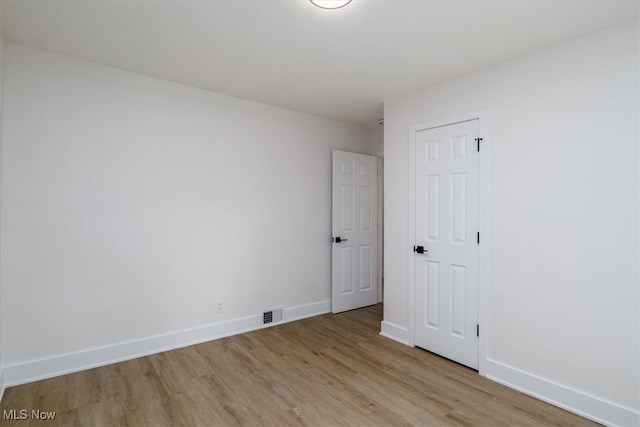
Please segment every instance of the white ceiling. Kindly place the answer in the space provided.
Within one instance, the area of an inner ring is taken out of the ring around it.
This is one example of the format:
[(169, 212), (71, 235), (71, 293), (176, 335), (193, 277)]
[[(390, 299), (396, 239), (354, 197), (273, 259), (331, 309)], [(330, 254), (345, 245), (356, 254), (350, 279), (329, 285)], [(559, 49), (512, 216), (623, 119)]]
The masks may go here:
[(354, 0), (347, 7), (336, 10), (319, 9), (305, 0), (1, 0), (3, 34), (7, 41), (269, 104), (324, 117), (371, 126), (382, 116), (383, 101), (510, 58), (638, 17), (639, 1), (595, 0), (523, 0), (519, 1), (459, 0)]

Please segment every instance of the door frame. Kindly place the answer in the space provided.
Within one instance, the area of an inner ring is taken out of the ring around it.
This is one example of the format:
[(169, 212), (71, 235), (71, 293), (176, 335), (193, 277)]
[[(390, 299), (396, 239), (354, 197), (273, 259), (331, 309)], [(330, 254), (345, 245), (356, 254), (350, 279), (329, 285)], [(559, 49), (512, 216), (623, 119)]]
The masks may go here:
[(488, 170), (488, 150), (487, 115), (486, 111), (480, 111), (413, 125), (409, 129), (409, 244), (407, 248), (409, 272), (408, 277), (408, 344), (415, 348), (415, 297), (416, 293), (415, 280), (415, 272), (416, 258), (411, 248), (416, 245), (415, 238), (416, 221), (415, 214), (416, 203), (415, 198), (415, 162), (416, 132), (446, 126), (477, 119), (479, 123), (479, 133), (482, 140), (480, 148), (478, 173), (479, 197), (478, 214), (480, 238), (478, 272), (478, 322), (480, 330), (478, 354), (478, 371), (480, 375), (486, 376), (487, 360), (487, 347), (489, 332), (487, 325), (487, 257), (488, 227), (487, 208), (488, 190), (487, 186)]

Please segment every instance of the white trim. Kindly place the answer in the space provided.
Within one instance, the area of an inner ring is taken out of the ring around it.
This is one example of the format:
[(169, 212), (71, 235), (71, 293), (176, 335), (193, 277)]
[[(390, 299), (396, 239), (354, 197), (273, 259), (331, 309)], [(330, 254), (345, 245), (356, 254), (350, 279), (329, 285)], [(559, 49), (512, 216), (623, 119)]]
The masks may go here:
[(541, 400), (602, 424), (614, 426), (635, 426), (640, 425), (640, 412), (616, 404), (526, 372), (488, 358), (485, 362), (486, 374), (487, 378)]
[(486, 361), (488, 336), (487, 319), (487, 268), (488, 256), (487, 252), (488, 230), (487, 205), (488, 191), (487, 187), (488, 179), (488, 156), (487, 113), (483, 111), (470, 113), (411, 126), (409, 130), (409, 226), (409, 246), (407, 250), (409, 255), (408, 311), (408, 325), (407, 344), (415, 347), (415, 257), (410, 248), (417, 244), (414, 240), (415, 232), (415, 136), (418, 131), (451, 125), (472, 120), (479, 120), (479, 136), (483, 138), (479, 158), (478, 180), (479, 188), (479, 218), (479, 228), (480, 236), (478, 274), (478, 301), (479, 305), (478, 322), (481, 331), (478, 344), (479, 374), (484, 375)]
[(479, 168), (478, 172), (479, 188), (478, 196), (479, 198), (479, 212), (478, 223), (480, 235), (478, 275), (478, 302), (479, 306), (478, 319), (480, 331), (478, 345), (478, 358), (479, 366), (478, 370), (480, 375), (484, 375), (488, 351), (488, 340), (489, 334), (487, 310), (488, 306), (488, 260), (489, 225), (488, 210), (489, 190), (488, 186), (489, 162), (489, 144), (488, 121), (486, 112), (480, 112), (477, 114), (479, 121), (479, 135), (483, 138), (480, 149), (479, 158)]
[(285, 308), (284, 321), (289, 322), (299, 320), (306, 318), (329, 313), (331, 312), (331, 300), (323, 301), (304, 305)]
[[(261, 315), (256, 315), (169, 333), (87, 350), (71, 353), (5, 366), (3, 371), (4, 379), (0, 384), (4, 387), (18, 385), (93, 368), (184, 347), (263, 328)], [(330, 312), (331, 303), (329, 300), (285, 309), (285, 320), (279, 324)]]
[(384, 195), (384, 159), (380, 156), (377, 161), (377, 199), (376, 203), (377, 215), (376, 233), (377, 249), (377, 285), (378, 303), (383, 303), (383, 289), (384, 267)]
[(386, 321), (381, 321), (381, 330), (380, 335), (405, 345), (409, 345), (409, 331), (408, 329), (394, 324)]
[(5, 388), (5, 374), (4, 369), (0, 368), (0, 401), (1, 403), (4, 394)]
[(407, 249), (409, 260), (408, 264), (409, 268), (408, 277), (408, 291), (407, 295), (408, 303), (407, 309), (408, 317), (408, 337), (407, 342), (411, 347), (415, 346), (415, 329), (414, 325), (415, 319), (415, 254), (409, 249), (416, 245), (415, 238), (415, 154), (416, 148), (415, 137), (416, 133), (420, 126), (412, 126), (409, 131), (409, 219), (408, 223), (409, 235), (409, 245)]

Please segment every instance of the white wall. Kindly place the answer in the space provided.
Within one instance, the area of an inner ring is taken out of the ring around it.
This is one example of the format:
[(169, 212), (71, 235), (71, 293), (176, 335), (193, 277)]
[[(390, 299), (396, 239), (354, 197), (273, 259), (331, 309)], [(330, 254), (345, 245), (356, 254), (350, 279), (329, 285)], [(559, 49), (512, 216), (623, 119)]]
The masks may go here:
[[(638, 177), (638, 81), (639, 65), (637, 23), (633, 22), (507, 62), (385, 104), (385, 293), (384, 320), (399, 333), (409, 333), (407, 289), (410, 242), (408, 234), (409, 126), (481, 110), (487, 111), (488, 179), (488, 359), (493, 362), (491, 376), (588, 415), (609, 422), (633, 419), (640, 407), (638, 277), (639, 182)], [(607, 410), (579, 406), (586, 402), (602, 402)], [(571, 397), (579, 396), (582, 403), (572, 404)], [(557, 384), (559, 396), (549, 395)], [(524, 381), (516, 384), (516, 375)]]
[(372, 155), (379, 157), (384, 157), (384, 129), (383, 125), (375, 128), (371, 132), (371, 151)]
[[(340, 149), (363, 153), (370, 153), (370, 130), (196, 89), (9, 44), (6, 65), (6, 119), (2, 217), (3, 361), (7, 366), (259, 314), (263, 309), (281, 305), (288, 307), (327, 302), (330, 298), (330, 217), (331, 149)], [(216, 314), (215, 303), (223, 302), (223, 313)]]

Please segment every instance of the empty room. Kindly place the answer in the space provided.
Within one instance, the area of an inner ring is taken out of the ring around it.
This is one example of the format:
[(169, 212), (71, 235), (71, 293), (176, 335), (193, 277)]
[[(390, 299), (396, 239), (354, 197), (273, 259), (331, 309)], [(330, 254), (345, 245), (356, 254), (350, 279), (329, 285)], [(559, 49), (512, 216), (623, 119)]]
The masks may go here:
[(640, 425), (640, 1), (629, 0), (0, 0), (0, 425), (161, 426), (441, 426)]

